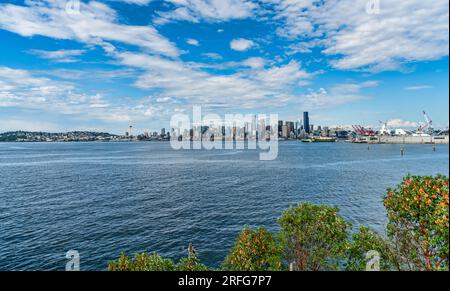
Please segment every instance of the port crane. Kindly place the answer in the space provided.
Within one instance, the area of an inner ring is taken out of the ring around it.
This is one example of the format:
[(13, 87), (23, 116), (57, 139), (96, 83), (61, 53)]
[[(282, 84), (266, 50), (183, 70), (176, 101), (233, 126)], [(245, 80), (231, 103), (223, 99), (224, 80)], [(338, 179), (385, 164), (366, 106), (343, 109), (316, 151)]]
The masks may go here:
[(360, 125), (352, 125), (353, 128), (357, 134), (365, 136), (370, 136), (375, 134), (374, 130), (369, 128), (370, 129), (367, 129)]
[(429, 133), (434, 131), (433, 126), (433, 122), (431, 118), (429, 116), (425, 111), (423, 111), (423, 115), (426, 123), (425, 124), (421, 124), (416, 131), (418, 133), (423, 133), (424, 130), (428, 128)]

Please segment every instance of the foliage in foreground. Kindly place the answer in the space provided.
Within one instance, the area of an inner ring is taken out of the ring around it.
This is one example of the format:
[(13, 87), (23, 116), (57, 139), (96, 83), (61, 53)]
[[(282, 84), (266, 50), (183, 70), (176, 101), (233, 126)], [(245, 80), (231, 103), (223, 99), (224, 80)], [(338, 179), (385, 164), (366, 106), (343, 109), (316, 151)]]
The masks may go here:
[(329, 270), (336, 269), (340, 257), (342, 256), (349, 233), (350, 224), (343, 219), (338, 213), (338, 208), (322, 205), (315, 205), (308, 203), (304, 203), (288, 209), (284, 212), (278, 222), (281, 227), (279, 234), (281, 244), (284, 250), (284, 256), (286, 261), (291, 263), (293, 269), (301, 271), (312, 270), (310, 271)]
[[(350, 234), (351, 225), (340, 216), (338, 208), (322, 205), (315, 205), (307, 203), (299, 204), (284, 211), (278, 222), (280, 226), (279, 233), (273, 234), (263, 227), (255, 230), (247, 227), (241, 231), (220, 269), (237, 271), (288, 270), (340, 270), (365, 271), (374, 254), (379, 254), (379, 259), (374, 261), (375, 269), (386, 270), (449, 270), (449, 205), (448, 178), (443, 176), (431, 177), (408, 176), (394, 189), (389, 189), (383, 201), (388, 215), (387, 240), (363, 225), (357, 232)], [(118, 260), (110, 263), (108, 269), (114, 271), (201, 271), (209, 269), (199, 261), (190, 245), (187, 258), (181, 259), (178, 263), (155, 254), (140, 254), (131, 259), (123, 254)]]
[(370, 252), (376, 251), (380, 257), (378, 264), (379, 270), (386, 271), (394, 270), (397, 269), (393, 260), (393, 255), (390, 247), (387, 241), (377, 233), (362, 225), (357, 232), (353, 234), (352, 239), (347, 244), (345, 255), (345, 270), (350, 271), (363, 271), (367, 269), (367, 262), (371, 259)]
[(108, 268), (109, 271), (174, 271), (178, 269), (176, 265), (171, 259), (166, 259), (155, 253), (151, 254), (142, 253), (134, 256), (134, 258), (130, 258), (123, 253), (118, 260), (109, 263)]
[(166, 259), (155, 253), (151, 254), (142, 253), (134, 256), (134, 258), (130, 258), (123, 253), (117, 261), (113, 261), (109, 263), (108, 268), (109, 271), (207, 271), (208, 269), (205, 265), (201, 264), (195, 254), (191, 254), (188, 258), (183, 258), (177, 263), (170, 259)]
[(395, 257), (400, 270), (448, 270), (449, 262), (449, 203), (448, 178), (443, 176), (431, 177), (407, 176), (397, 188), (393, 189), (389, 189), (384, 201), (388, 216), (389, 222), (387, 228), (387, 233), (393, 245)]
[(238, 236), (235, 243), (221, 268), (225, 270), (240, 271), (248, 271), (281, 270), (281, 251), (272, 233), (270, 233), (266, 228), (260, 228), (255, 230), (245, 227)]

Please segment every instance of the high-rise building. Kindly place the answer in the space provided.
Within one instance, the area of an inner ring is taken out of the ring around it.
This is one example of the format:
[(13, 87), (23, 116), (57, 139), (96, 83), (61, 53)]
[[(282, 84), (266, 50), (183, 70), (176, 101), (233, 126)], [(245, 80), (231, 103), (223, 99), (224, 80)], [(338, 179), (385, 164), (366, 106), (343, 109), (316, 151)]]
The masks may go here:
[(325, 136), (329, 136), (330, 135), (330, 131), (328, 126), (324, 126), (323, 129), (323, 133)]
[(286, 121), (287, 130), (288, 132), (288, 136), (289, 136), (294, 133), (295, 133), (295, 123), (290, 121)]
[(309, 115), (309, 113), (308, 112), (304, 112), (303, 115), (303, 124), (304, 128), (307, 133), (310, 133)]
[(257, 126), (258, 126), (257, 123), (257, 117), (255, 114), (252, 119), (252, 122), (250, 132), (249, 132), (252, 137), (256, 136)]
[(245, 122), (244, 125), (244, 137), (248, 137), (249, 134), (251, 130), (250, 125), (248, 122)]
[(161, 137), (164, 137), (166, 135), (166, 131), (165, 128), (162, 128), (161, 131)]
[(281, 120), (279, 120), (278, 123), (278, 133), (280, 137), (282, 134), (283, 121)]
[(282, 128), (282, 137), (287, 138), (289, 137), (288, 127), (287, 125), (283, 125)]
[(260, 120), (259, 118), (256, 134), (256, 138), (260, 139), (258, 138), (264, 139), (266, 135), (266, 120), (262, 118)]

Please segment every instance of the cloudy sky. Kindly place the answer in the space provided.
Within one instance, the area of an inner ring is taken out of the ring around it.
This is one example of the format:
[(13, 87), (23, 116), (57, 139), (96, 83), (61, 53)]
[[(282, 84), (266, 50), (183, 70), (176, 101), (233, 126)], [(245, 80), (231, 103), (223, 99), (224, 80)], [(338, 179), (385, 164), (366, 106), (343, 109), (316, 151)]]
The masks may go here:
[(449, 85), (449, 0), (395, 0), (120, 0), (101, 1), (45, 0), (5, 1), (0, 0), (0, 130), (45, 130), (49, 131), (92, 130), (123, 133), (131, 123), (139, 132), (167, 127), (171, 116), (178, 112), (191, 112), (193, 105), (202, 105), (204, 113), (278, 113), (281, 119), (298, 120), (305, 109), (309, 111), (314, 125), (343, 125), (358, 124), (378, 126), (380, 120), (389, 121), (392, 127), (413, 127), (423, 120), (421, 111), (426, 109), (437, 127), (448, 127)]

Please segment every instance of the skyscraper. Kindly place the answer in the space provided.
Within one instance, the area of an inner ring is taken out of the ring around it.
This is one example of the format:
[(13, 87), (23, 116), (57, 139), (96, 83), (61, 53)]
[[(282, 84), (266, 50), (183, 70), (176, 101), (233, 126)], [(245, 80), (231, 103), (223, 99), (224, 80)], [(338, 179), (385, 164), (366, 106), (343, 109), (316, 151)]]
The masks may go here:
[(284, 138), (288, 138), (289, 136), (288, 130), (288, 126), (287, 125), (283, 125), (282, 128), (282, 137)]
[(310, 132), (309, 115), (309, 113), (308, 112), (304, 112), (303, 115), (303, 123), (305, 131), (309, 134)]
[(278, 134), (280, 138), (282, 136), (282, 132), (283, 122), (284, 121), (280, 120), (278, 122)]
[(295, 133), (295, 126), (294, 122), (289, 121), (285, 121), (287, 122), (285, 123), (287, 127), (288, 133), (289, 138), (291, 134), (294, 133)]

